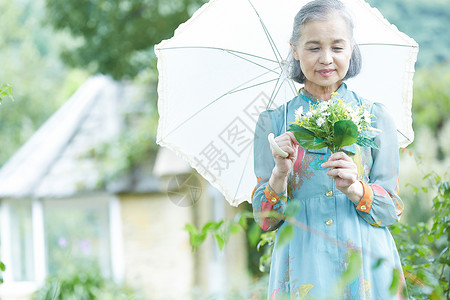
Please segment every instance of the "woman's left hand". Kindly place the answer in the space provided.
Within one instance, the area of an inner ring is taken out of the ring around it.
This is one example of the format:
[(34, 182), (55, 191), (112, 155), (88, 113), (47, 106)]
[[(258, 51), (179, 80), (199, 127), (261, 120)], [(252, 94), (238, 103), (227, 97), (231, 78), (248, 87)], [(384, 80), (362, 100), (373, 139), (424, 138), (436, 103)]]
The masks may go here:
[(338, 152), (332, 154), (327, 162), (321, 164), (322, 168), (331, 168), (326, 174), (335, 180), (336, 188), (345, 194), (346, 194), (349, 199), (357, 204), (361, 200), (364, 191), (361, 183), (359, 182), (358, 177), (357, 166), (349, 156), (343, 152)]

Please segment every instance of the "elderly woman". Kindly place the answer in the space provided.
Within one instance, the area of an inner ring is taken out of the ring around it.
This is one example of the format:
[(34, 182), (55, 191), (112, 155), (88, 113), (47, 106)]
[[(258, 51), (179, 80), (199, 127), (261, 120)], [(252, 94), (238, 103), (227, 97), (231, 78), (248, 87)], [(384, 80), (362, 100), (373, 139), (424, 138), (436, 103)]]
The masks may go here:
[[(401, 272), (401, 265), (394, 241), (387, 227), (396, 222), (402, 211), (403, 205), (397, 191), (399, 169), (397, 136), (395, 124), (382, 104), (369, 102), (348, 89), (343, 81), (358, 74), (361, 67), (361, 57), (353, 36), (353, 25), (350, 15), (342, 3), (336, 0), (316, 0), (305, 5), (296, 15), (291, 42), (292, 54), (291, 75), (294, 80), (304, 85), (298, 96), (287, 103), (286, 116), (284, 107), (271, 111), (265, 111), (260, 115), (255, 136), (255, 171), (258, 181), (253, 196), (253, 207), (255, 218), (264, 231), (278, 229), (272, 260), (269, 290), (269, 299), (281, 299), (287, 296), (293, 299), (374, 299), (398, 299), (401, 292), (393, 296), (389, 293), (394, 268)], [(382, 131), (374, 140), (379, 146), (378, 150), (354, 146), (347, 147), (340, 152), (331, 154), (327, 148), (316, 150), (305, 150), (300, 146), (291, 132), (285, 132), (285, 123), (294, 122), (294, 111), (301, 106), (307, 110), (311, 103), (329, 100), (334, 91), (350, 105), (368, 105), (370, 113), (374, 115), (372, 126)], [(272, 211), (285, 216), (288, 202), (298, 201), (300, 208), (293, 217), (308, 226), (310, 230), (296, 229), (293, 237), (288, 244), (277, 247), (280, 232), (287, 223), (264, 212)], [(337, 283), (348, 264), (348, 257), (353, 250), (362, 254), (362, 264), (358, 276), (343, 288), (339, 289)], [(276, 141), (280, 148), (289, 154), (285, 159), (269, 146), (266, 135), (271, 132), (275, 133)], [(313, 232), (318, 230), (332, 238), (332, 242)]]

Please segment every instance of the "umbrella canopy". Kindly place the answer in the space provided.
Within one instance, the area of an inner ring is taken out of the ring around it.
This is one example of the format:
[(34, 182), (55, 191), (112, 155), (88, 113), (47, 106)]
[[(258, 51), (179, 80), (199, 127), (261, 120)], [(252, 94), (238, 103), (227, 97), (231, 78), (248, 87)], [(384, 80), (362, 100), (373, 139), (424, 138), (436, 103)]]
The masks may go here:
[[(290, 54), (289, 42), (295, 15), (307, 1), (295, 0), (213, 0), (203, 6), (185, 23), (176, 30), (174, 37), (155, 46), (159, 74), (158, 95), (159, 121), (157, 143), (172, 150), (187, 161), (214, 186), (220, 190), (233, 206), (249, 199), (256, 182), (253, 172), (253, 138), (258, 117), (263, 110), (275, 108), (296, 96), (299, 88), (287, 75), (288, 66), (286, 62)], [(384, 103), (395, 116), (401, 147), (411, 143), (413, 139), (411, 112), (412, 90), (412, 78), (418, 50), (417, 43), (388, 22), (379, 12), (361, 0), (343, 0), (355, 20), (355, 38), (360, 47), (363, 63), (361, 73), (347, 82), (350, 89), (370, 100)]]

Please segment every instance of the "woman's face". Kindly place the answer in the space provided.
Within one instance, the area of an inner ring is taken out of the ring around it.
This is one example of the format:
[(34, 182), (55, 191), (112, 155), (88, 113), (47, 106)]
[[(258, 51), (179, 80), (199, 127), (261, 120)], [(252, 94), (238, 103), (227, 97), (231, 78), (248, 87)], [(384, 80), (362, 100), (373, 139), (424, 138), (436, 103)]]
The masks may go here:
[(300, 31), (300, 37), (295, 45), (292, 45), (292, 49), (295, 59), (299, 61), (301, 69), (306, 78), (305, 83), (305, 88), (311, 93), (317, 89), (323, 89), (335, 91), (341, 84), (348, 70), (353, 48), (350, 38), (349, 26), (343, 18), (337, 14), (330, 14), (326, 20), (315, 21), (311, 21), (303, 25)]

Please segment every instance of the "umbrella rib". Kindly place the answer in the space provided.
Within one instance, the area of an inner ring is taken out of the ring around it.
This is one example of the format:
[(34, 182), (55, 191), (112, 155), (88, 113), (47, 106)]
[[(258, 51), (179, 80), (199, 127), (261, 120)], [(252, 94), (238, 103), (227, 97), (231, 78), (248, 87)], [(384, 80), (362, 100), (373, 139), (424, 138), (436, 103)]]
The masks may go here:
[(252, 146), (248, 152), (247, 158), (246, 160), (240, 176), (238, 184), (235, 192), (234, 199), (236, 199), (238, 192), (244, 177), (245, 170), (248, 164), (250, 156), (253, 151), (253, 144)]
[(412, 143), (412, 141), (404, 134), (398, 129), (397, 130), (398, 134), (399, 133), (405, 138), (410, 142), (408, 143)]
[(263, 82), (250, 86), (240, 89), (238, 88), (241, 87), (247, 83), (259, 78), (270, 72), (267, 72), (254, 78), (234, 88), (215, 99), (203, 107), (192, 115), (182, 122), (176, 127), (169, 132), (165, 137), (167, 137), (170, 135), (178, 129), (183, 125), (192, 119), (200, 113), (219, 100), (228, 95), (241, 91), (248, 89), (271, 82), (276, 80), (277, 79), (273, 79)]
[[(271, 105), (272, 105), (274, 101), (276, 96), (277, 96), (279, 91), (280, 91), (282, 84), (278, 85), (279, 82), (280, 78), (279, 77), (273, 91), (272, 92), (269, 102), (267, 106), (267, 109), (269, 109)], [(293, 84), (292, 80), (289, 79), (288, 81), (289, 85), (290, 86), (294, 96), (295, 95), (297, 94), (297, 93), (295, 89), (295, 85), (294, 87)], [(276, 93), (275, 92), (277, 88), (277, 86), (278, 86), (278, 90)], [(276, 94), (274, 96), (274, 92)]]
[[(273, 103), (275, 98), (278, 93), (277, 91), (276, 95), (275, 92), (277, 88), (278, 84), (280, 80), (280, 77), (278, 78), (271, 95), (268, 103), (266, 109), (269, 109), (270, 107)], [(273, 95), (275, 94), (275, 96)]]
[[(281, 84), (277, 84), (279, 83), (279, 80), (278, 80), (272, 93), (271, 98), (267, 107), (267, 109), (269, 109), (271, 105), (272, 105), (275, 100), (276, 97), (281, 89), (282, 85), (282, 82)], [(278, 90), (277, 88), (278, 85)], [(276, 91), (276, 93), (274, 92)], [(275, 93), (275, 96), (274, 94)]]
[(255, 87), (272, 82), (278, 79), (273, 79), (263, 82), (261, 82), (257, 84), (240, 89), (234, 89), (222, 96), (225, 96), (229, 94), (231, 94), (242, 91)]
[(251, 1), (249, 0), (248, 1), (249, 3), (252, 7), (256, 14), (259, 19), (267, 38), (268, 38), (269, 42), (274, 53), (276, 58), (279, 64), (282, 59), (282, 57), (271, 36), (268, 30), (258, 12)]
[(292, 79), (289, 79), (289, 85), (294, 95), (297, 95), (298, 93), (296, 89)]
[(395, 44), (393, 44), (395, 43), (360, 43), (362, 44), (358, 44), (358, 46), (392, 46), (405, 47), (418, 48), (418, 46), (414, 45)]
[(277, 68), (273, 69), (271, 69), (255, 62), (243, 57), (236, 54), (228, 51), (229, 50), (223, 50), (225, 51), (230, 53), (230, 54), (242, 59), (258, 66), (264, 69), (268, 70), (277, 74), (280, 74), (274, 70), (281, 67), (278, 66)]
[(228, 49), (216, 47), (196, 46), (184, 46), (180, 47), (173, 47), (159, 48), (155, 50), (167, 50), (186, 49), (202, 49), (219, 50), (231, 53), (236, 53), (246, 55), (263, 60), (264, 60), (275, 63), (280, 63), (276, 60), (275, 60), (263, 57), (248, 53), (245, 52)]

